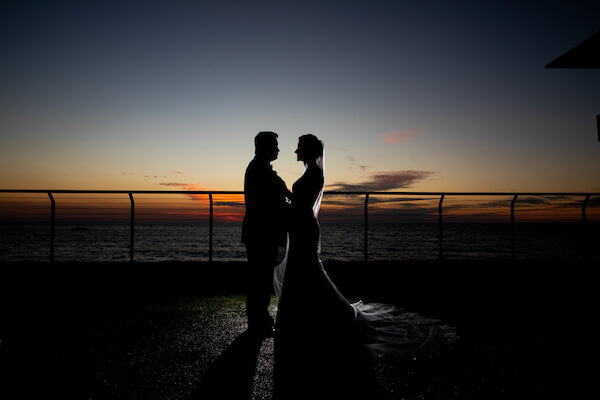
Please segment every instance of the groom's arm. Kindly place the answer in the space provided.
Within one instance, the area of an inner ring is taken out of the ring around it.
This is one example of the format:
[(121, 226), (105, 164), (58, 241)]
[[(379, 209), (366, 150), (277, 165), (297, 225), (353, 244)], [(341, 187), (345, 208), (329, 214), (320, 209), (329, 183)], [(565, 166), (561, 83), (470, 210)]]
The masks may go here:
[(275, 171), (273, 171), (273, 173), (275, 180), (275, 185), (277, 189), (277, 193), (281, 196), (286, 198), (289, 200), (291, 200), (292, 195), (291, 191), (288, 190), (287, 186), (283, 180), (283, 179), (279, 177)]

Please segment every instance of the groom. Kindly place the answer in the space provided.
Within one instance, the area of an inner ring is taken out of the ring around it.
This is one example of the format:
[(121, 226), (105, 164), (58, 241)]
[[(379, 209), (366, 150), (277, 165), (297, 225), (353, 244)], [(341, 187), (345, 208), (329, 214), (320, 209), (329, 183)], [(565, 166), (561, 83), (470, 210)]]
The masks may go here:
[(278, 248), (284, 246), (286, 241), (285, 212), (288, 204), (285, 199), (291, 195), (285, 183), (272, 168), (270, 163), (277, 158), (279, 151), (277, 139), (278, 135), (273, 132), (259, 132), (255, 137), (255, 156), (246, 169), (244, 187), (246, 211), (242, 227), (242, 242), (245, 243), (250, 271), (250, 275), (246, 306), (246, 312), (248, 320), (248, 329), (262, 336), (272, 336), (274, 322), (268, 311), (273, 285), (273, 276), (274, 268), (277, 264)]

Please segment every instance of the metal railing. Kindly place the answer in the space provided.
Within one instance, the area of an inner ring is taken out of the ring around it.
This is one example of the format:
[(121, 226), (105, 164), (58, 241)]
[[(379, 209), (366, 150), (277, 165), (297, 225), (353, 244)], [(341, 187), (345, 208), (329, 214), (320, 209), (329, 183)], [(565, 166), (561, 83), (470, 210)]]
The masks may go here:
[[(364, 230), (364, 262), (368, 261), (368, 239), (369, 219), (368, 204), (371, 196), (422, 196), (439, 197), (438, 210), (438, 226), (439, 258), (443, 260), (443, 201), (448, 196), (476, 196), (480, 197), (503, 196), (513, 196), (510, 205), (511, 241), (511, 251), (514, 259), (515, 253), (515, 205), (519, 196), (549, 197), (556, 196), (583, 197), (581, 205), (581, 223), (586, 225), (587, 219), (586, 208), (590, 198), (594, 196), (600, 196), (600, 193), (524, 192), (519, 193), (503, 192), (401, 192), (336, 191), (325, 191), (323, 196), (364, 196), (364, 214), (363, 218)], [(208, 254), (209, 262), (213, 261), (213, 233), (214, 224), (213, 195), (243, 195), (244, 191), (180, 191), (158, 190), (135, 190), (131, 191), (123, 190), (22, 190), (0, 189), (0, 193), (47, 194), (51, 202), (50, 221), (50, 261), (54, 261), (54, 252), (56, 217), (56, 201), (53, 194), (121, 194), (128, 195), (130, 200), (130, 234), (129, 257), (130, 261), (134, 262), (135, 224), (135, 206), (134, 195), (164, 194), (207, 195), (209, 200), (209, 247)]]

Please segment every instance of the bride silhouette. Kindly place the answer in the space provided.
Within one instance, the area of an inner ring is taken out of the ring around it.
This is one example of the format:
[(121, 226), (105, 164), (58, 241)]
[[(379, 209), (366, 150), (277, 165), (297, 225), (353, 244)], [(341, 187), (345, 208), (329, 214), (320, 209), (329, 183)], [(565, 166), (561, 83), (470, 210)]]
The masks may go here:
[(424, 318), (415, 324), (414, 315), (409, 318), (400, 310), (390, 305), (378, 303), (366, 304), (360, 302), (352, 304), (347, 301), (327, 275), (319, 258), (320, 250), (320, 230), (318, 218), (324, 184), (324, 173), (323, 169), (324, 149), (323, 143), (314, 134), (300, 136), (296, 152), (297, 160), (305, 163), (305, 172), (293, 185), (288, 225), (289, 233), (286, 254), (282, 263), (276, 267), (274, 275), (274, 288), (279, 300), (275, 329), (274, 399), (312, 398), (331, 398), (360, 399), (380, 397), (370, 361), (374, 352), (412, 356), (435, 337), (443, 337), (439, 326)]

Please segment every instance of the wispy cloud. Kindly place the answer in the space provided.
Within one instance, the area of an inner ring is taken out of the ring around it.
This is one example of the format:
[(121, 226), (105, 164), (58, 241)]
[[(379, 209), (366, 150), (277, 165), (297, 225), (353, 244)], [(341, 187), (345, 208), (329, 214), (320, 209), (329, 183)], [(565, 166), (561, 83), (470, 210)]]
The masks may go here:
[(385, 143), (402, 143), (407, 141), (411, 139), (422, 132), (422, 129), (418, 128), (414, 128), (412, 129), (403, 129), (398, 131), (386, 132), (380, 134), (380, 139)]
[(365, 170), (366, 172), (367, 166), (363, 164), (358, 162), (355, 156), (348, 154), (348, 150), (345, 148), (337, 146), (336, 149), (341, 151), (347, 154), (346, 157), (349, 162), (348, 168), (350, 172), (354, 172), (354, 167), (358, 167), (364, 174)]
[[(177, 175), (184, 175), (185, 173), (181, 171), (171, 171), (173, 172), (169, 172), (166, 174), (159, 175), (157, 174), (149, 174), (147, 173), (142, 176), (147, 179), (167, 179), (167, 178), (168, 176)], [(168, 179), (172, 179), (170, 178), (168, 178)]]
[[(213, 195), (213, 204), (215, 208), (214, 214), (218, 221), (234, 221), (238, 222), (243, 219), (245, 204), (243, 200), (243, 195), (237, 195), (222, 194), (218, 195)], [(191, 193), (185, 193), (185, 196), (200, 206), (208, 206), (210, 202), (208, 194), (197, 194), (192, 192), (197, 191), (210, 191), (199, 184), (179, 182), (163, 182), (158, 185), (177, 188)]]
[(244, 202), (226, 201), (218, 201), (214, 203), (216, 207), (217, 206), (225, 206), (237, 208), (238, 207), (245, 207), (245, 203)]
[(359, 168), (364, 172), (366, 171), (367, 166), (362, 164), (358, 163), (355, 157), (351, 155), (348, 155), (347, 158), (350, 161), (349, 170), (354, 173), (353, 166), (355, 166)]
[[(185, 191), (203, 191), (207, 190), (207, 189), (198, 184), (181, 182), (162, 182), (157, 185), (175, 188), (179, 188)], [(186, 195), (195, 200), (200, 200), (204, 202), (206, 195), (201, 195), (190, 193)]]
[(203, 190), (197, 188), (197, 185), (187, 183), (175, 182), (160, 182), (162, 183), (158, 183), (158, 185), (163, 186), (173, 187), (177, 187), (181, 188), (185, 190)]
[(434, 172), (426, 171), (407, 170), (405, 171), (379, 172), (370, 176), (368, 181), (356, 184), (338, 182), (328, 186), (328, 190), (349, 191), (383, 191), (409, 187), (414, 184), (427, 178), (434, 174)]

